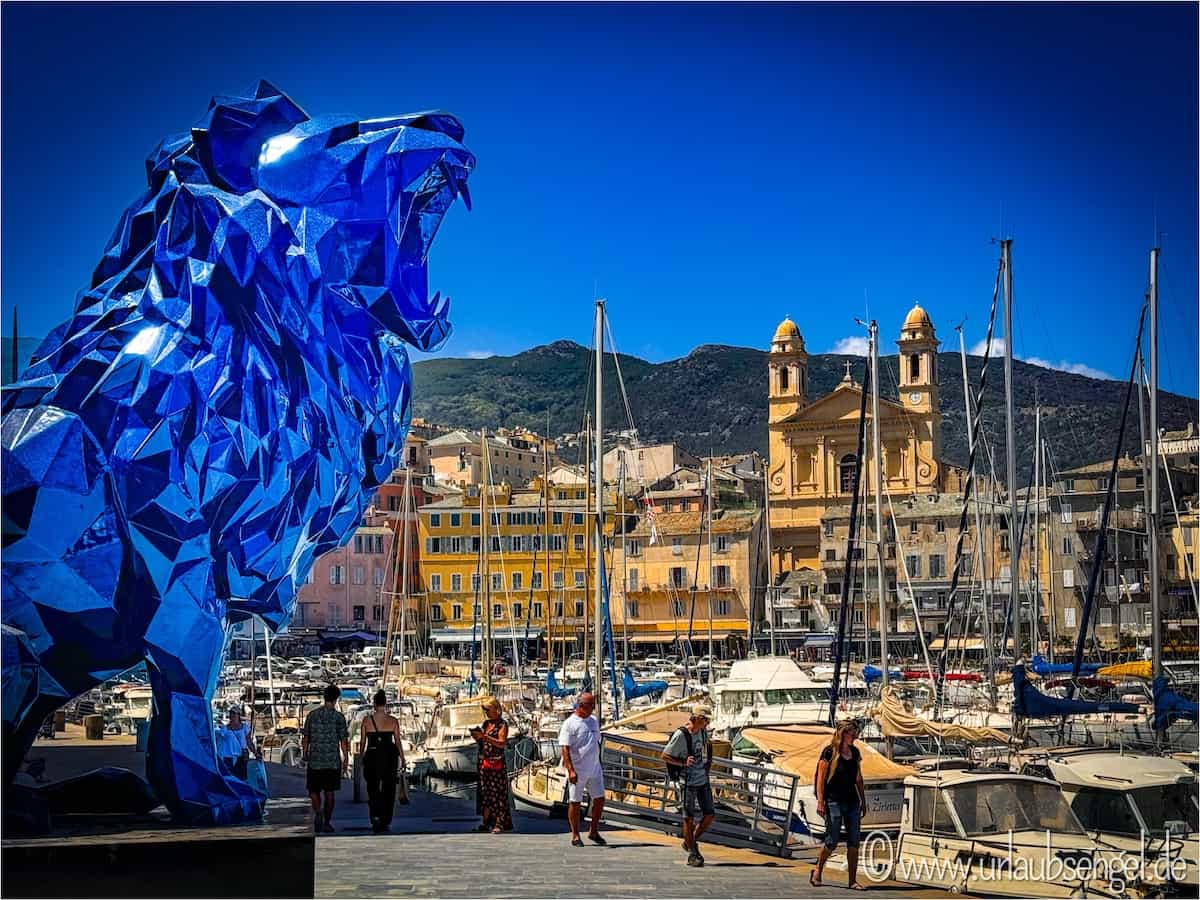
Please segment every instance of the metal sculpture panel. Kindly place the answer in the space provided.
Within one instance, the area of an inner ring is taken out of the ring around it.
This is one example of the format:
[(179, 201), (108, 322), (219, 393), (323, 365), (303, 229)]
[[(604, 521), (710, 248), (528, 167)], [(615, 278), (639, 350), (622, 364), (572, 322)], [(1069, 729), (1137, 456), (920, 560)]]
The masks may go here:
[(184, 822), (214, 824), (255, 820), (266, 799), (223, 768), (215, 755), (210, 706), (230, 626), (255, 614), (275, 629), (290, 619), (298, 589), (316, 556), (346, 542), (376, 489), (399, 463), (410, 417), (411, 371), (404, 343), (435, 350), (449, 334), (448, 302), (428, 291), (426, 257), (442, 217), (460, 194), (474, 165), (457, 119), (440, 112), (364, 121), (310, 117), (265, 81), (243, 97), (216, 98), (191, 132), (164, 140), (145, 161), (149, 188), (122, 216), (70, 320), (48, 335), (21, 381), (3, 391), (3, 702), (6, 780), (10, 783), (43, 718), (56, 707), (144, 659), (155, 695), (146, 773), (159, 798)]

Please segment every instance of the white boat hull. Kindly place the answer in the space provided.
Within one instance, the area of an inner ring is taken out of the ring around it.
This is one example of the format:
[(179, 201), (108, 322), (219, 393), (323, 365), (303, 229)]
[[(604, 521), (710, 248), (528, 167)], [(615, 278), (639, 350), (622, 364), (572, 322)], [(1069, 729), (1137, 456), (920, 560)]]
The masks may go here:
[(440, 774), (468, 775), (475, 776), (477, 769), (477, 745), (473, 742), (469, 745), (445, 747), (425, 747), (428, 755), (436, 771)]

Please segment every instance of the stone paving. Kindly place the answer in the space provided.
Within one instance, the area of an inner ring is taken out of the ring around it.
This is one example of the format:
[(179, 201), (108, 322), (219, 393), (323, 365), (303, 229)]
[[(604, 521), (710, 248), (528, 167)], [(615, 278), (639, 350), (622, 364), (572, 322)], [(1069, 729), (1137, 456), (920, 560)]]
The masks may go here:
[[(335, 834), (317, 837), (315, 885), (316, 898), (389, 897), (676, 898), (718, 897), (767, 898), (858, 895), (845, 887), (844, 861), (836, 855), (827, 868), (825, 886), (816, 890), (809, 885), (810, 863), (702, 843), (706, 864), (703, 868), (689, 868), (678, 837), (632, 829), (604, 828), (608, 847), (571, 847), (565, 821), (519, 812), (514, 814), (515, 832), (499, 835), (475, 833), (478, 822), (472, 801), (413, 790), (410, 806), (398, 806), (391, 834), (379, 836), (370, 833), (365, 803), (353, 803), (351, 786), (345, 783), (334, 811)], [(302, 788), (302, 772), (271, 767), (275, 795)], [(875, 896), (931, 897), (940, 894), (889, 883), (872, 888)]]

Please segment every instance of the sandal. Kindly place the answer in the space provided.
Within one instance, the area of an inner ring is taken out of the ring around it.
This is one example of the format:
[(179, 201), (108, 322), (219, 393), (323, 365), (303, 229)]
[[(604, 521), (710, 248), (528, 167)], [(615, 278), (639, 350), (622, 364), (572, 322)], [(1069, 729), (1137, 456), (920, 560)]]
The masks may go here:
[(574, 837), (571, 842), (572, 846), (579, 847), (584, 846), (583, 841), (580, 837)]
[(810, 872), (809, 880), (812, 887), (823, 887), (823, 882), (816, 880), (816, 873), (815, 869)]
[(495, 826), (490, 829), (490, 833), (494, 835), (502, 834), (503, 830), (500, 826)]
[(856, 881), (850, 883), (847, 885), (848, 889), (860, 891), (865, 891), (868, 889), (863, 885)]

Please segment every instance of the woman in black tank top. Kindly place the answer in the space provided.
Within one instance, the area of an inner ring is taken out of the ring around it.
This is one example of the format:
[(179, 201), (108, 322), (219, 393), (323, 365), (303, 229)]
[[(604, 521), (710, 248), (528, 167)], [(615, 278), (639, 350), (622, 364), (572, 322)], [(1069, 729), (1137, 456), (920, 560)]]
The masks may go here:
[(398, 768), (403, 759), (399, 721), (387, 712), (387, 696), (382, 690), (374, 694), (374, 711), (362, 721), (359, 746), (359, 751), (362, 756), (362, 766), (368, 794), (368, 808), (373, 831), (380, 834), (388, 830), (393, 817), (398, 779)]

